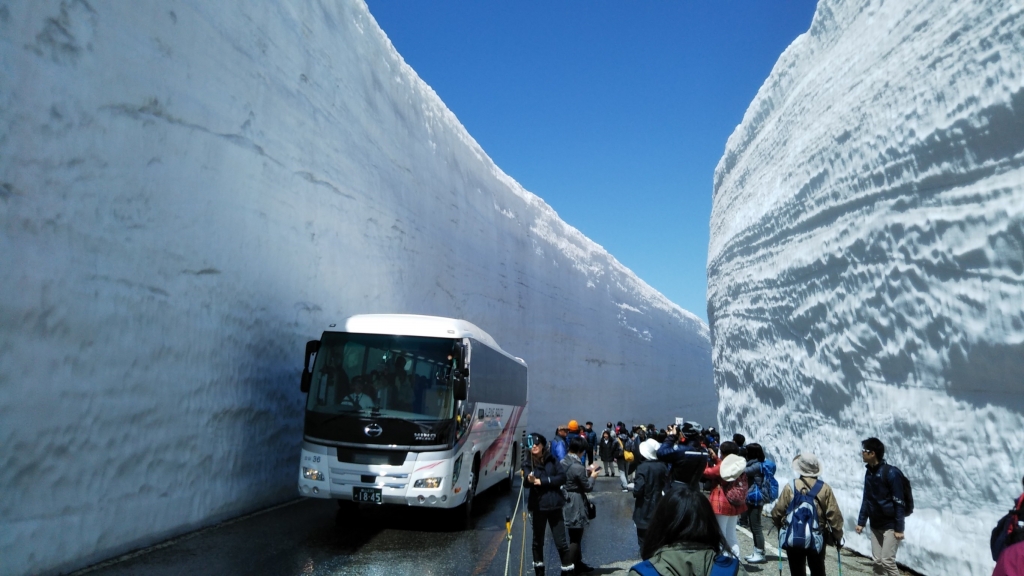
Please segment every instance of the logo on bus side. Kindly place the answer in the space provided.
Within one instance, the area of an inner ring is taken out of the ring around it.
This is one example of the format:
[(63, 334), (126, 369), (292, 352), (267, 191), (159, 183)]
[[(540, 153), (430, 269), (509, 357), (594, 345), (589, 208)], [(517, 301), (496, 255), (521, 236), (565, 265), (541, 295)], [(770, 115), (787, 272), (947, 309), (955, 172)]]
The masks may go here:
[(364, 432), (367, 436), (372, 437), (377, 437), (381, 435), (383, 430), (381, 426), (376, 423), (372, 423), (364, 428)]

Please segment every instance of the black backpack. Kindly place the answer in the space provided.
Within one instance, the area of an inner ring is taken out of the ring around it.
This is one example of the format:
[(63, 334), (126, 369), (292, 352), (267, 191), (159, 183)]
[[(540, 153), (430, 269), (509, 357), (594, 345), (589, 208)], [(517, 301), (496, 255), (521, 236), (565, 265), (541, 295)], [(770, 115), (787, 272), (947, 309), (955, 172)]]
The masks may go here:
[(904, 516), (907, 517), (913, 513), (914, 509), (914, 502), (912, 488), (910, 482), (900, 469), (887, 464), (889, 469), (887, 474), (891, 483), (894, 479), (892, 477), (893, 471), (902, 483), (904, 498), (903, 507), (904, 505)]
[(990, 546), (993, 560), (998, 561), (999, 557), (1004, 549), (1013, 544), (1024, 541), (1024, 511), (1021, 506), (1024, 502), (1024, 493), (1016, 500), (1016, 506), (999, 520), (991, 535)]

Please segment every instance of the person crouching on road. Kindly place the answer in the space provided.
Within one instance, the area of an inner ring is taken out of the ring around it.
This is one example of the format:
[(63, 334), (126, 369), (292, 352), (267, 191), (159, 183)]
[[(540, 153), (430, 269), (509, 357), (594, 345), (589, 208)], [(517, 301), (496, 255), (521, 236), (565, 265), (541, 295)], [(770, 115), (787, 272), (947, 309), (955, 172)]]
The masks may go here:
[[(631, 568), (628, 576), (639, 576), (650, 573), (651, 567), (661, 575), (697, 576), (708, 576), (713, 568), (716, 556), (729, 550), (729, 545), (724, 539), (708, 499), (700, 492), (687, 489), (675, 489), (667, 491), (660, 501), (651, 520), (641, 553), (644, 562)], [(747, 571), (739, 564), (736, 576), (747, 576)], [(646, 570), (639, 567), (647, 563)]]
[[(740, 549), (736, 531), (739, 516), (746, 511), (747, 479), (745, 474), (746, 460), (738, 455), (739, 448), (734, 442), (726, 441), (721, 444), (722, 460), (714, 462), (713, 466), (704, 470), (703, 477), (712, 481), (713, 486), (709, 499), (722, 533), (733, 556), (740, 559)], [(713, 460), (715, 454), (711, 453)]]
[(532, 516), (534, 568), (537, 576), (545, 575), (544, 555), (545, 525), (550, 526), (552, 535), (561, 560), (561, 574), (566, 575), (573, 573), (573, 566), (567, 541), (563, 512), (565, 501), (561, 489), (566, 481), (565, 471), (548, 449), (546, 438), (538, 433), (532, 434), (533, 445), (523, 470), (525, 485), (529, 488), (527, 507)]
[(570, 439), (567, 456), (561, 461), (561, 466), (565, 469), (566, 477), (565, 489), (568, 497), (563, 508), (563, 515), (568, 534), (570, 555), (577, 574), (592, 572), (594, 569), (582, 561), (582, 541), (584, 530), (590, 521), (587, 514), (585, 493), (592, 492), (599, 470), (595, 467), (585, 468), (582, 461), (588, 448), (588, 443), (585, 438), (577, 436)]
[(811, 576), (826, 576), (825, 562), (826, 548), (830, 545), (839, 545), (843, 540), (843, 517), (831, 487), (818, 479), (822, 465), (813, 453), (806, 452), (796, 456), (791, 465), (798, 478), (784, 486), (771, 513), (772, 520), (776, 528), (781, 528), (794, 494), (794, 486), (803, 494), (808, 494), (820, 483), (815, 501), (818, 521), (822, 529), (823, 543), (821, 552), (793, 548), (787, 549), (787, 553), (791, 576), (806, 576), (805, 566), (809, 567)]
[(657, 460), (657, 451), (661, 444), (656, 440), (650, 437), (640, 445), (639, 451), (643, 460), (637, 467), (634, 483), (633, 493), (635, 500), (635, 507), (632, 517), (636, 527), (638, 545), (642, 551), (645, 537), (651, 519), (668, 481), (668, 468), (666, 464)]

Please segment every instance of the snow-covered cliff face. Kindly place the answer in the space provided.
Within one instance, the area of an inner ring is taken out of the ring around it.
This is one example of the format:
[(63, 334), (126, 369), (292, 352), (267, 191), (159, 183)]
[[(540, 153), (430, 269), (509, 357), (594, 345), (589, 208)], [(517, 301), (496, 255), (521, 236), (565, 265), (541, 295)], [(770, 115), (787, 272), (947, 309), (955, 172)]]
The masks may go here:
[(1024, 103), (1024, 3), (1004, 1), (821, 0), (810, 28), (785, 51), (730, 139), (715, 174), (708, 267), (708, 304), (722, 430), (741, 430), (787, 462), (798, 449), (813, 450), (823, 458), (826, 480), (836, 487), (852, 547), (869, 552), (868, 538), (853, 535), (864, 480), (859, 441), (877, 435), (913, 482), (918, 511), (907, 521), (907, 540), (897, 559), (928, 574), (988, 574), (991, 570), (987, 541), (995, 520), (1019, 492), (1024, 466)]
[(34, 573), (72, 568), (295, 495), (303, 400), (298, 378), (305, 341), (348, 314), (372, 312), (422, 313), (465, 318), (489, 332), (504, 348), (530, 364), (530, 427), (550, 435), (556, 423), (577, 419), (667, 422), (676, 415), (708, 420), (716, 417), (708, 329), (698, 318), (666, 300), (496, 167), (427, 85), (404, 63), (361, 2), (47, 2), (0, 3), (0, 398), (0, 573)]

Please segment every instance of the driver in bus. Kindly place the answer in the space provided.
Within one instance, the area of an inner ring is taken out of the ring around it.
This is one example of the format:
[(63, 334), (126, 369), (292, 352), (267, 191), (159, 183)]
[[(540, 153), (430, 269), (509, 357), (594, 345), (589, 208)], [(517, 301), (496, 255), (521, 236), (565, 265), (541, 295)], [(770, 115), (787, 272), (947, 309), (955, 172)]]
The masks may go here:
[(366, 385), (364, 378), (360, 376), (352, 378), (350, 392), (343, 397), (340, 403), (344, 406), (351, 406), (360, 410), (372, 410), (375, 406), (374, 400), (369, 395), (365, 393)]

